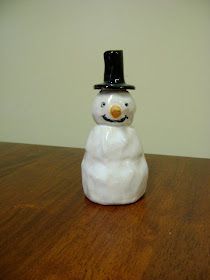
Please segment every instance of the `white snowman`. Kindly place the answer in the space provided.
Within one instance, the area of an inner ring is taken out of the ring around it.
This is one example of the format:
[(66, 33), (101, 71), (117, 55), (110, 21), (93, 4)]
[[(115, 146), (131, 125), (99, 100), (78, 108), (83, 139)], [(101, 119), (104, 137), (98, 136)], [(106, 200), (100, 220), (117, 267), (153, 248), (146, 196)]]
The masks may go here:
[(104, 83), (95, 85), (95, 89), (101, 89), (94, 100), (92, 112), (96, 125), (91, 131), (88, 138), (86, 146), (86, 151), (82, 163), (82, 180), (84, 192), (87, 198), (94, 202), (105, 205), (120, 204), (128, 204), (137, 201), (145, 192), (147, 184), (148, 174), (148, 167), (144, 155), (142, 147), (135, 130), (131, 125), (136, 108), (134, 100), (127, 89), (134, 89), (134, 86), (129, 85), (124, 82), (123, 67), (123, 55), (122, 51), (106, 51), (104, 55), (105, 64)]

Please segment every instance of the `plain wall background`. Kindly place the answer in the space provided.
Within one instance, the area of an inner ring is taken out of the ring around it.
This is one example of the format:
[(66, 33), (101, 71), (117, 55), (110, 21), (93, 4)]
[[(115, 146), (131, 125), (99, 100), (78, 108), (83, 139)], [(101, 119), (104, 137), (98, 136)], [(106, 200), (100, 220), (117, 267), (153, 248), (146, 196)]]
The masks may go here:
[(134, 124), (143, 143), (145, 152), (149, 153), (201, 157), (210, 157), (210, 9), (210, 1), (139, 0), (135, 1), (92, 0), (88, 1), (74, 0), (70, 1), (60, 0), (18, 0), (0, 2), (0, 140), (5, 141), (79, 147), (84, 147), (89, 132), (94, 123), (90, 114), (92, 100), (97, 92), (93, 90), (93, 85), (103, 80), (104, 63), (103, 52), (112, 49), (124, 49), (124, 68), (126, 82), (136, 86), (136, 90), (131, 92), (136, 100), (137, 108)]

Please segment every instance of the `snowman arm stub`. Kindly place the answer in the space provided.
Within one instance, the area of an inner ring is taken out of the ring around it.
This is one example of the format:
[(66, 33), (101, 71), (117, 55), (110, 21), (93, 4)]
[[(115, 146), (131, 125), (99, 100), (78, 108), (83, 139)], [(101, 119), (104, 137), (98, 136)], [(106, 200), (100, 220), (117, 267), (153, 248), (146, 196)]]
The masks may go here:
[(132, 158), (133, 159), (137, 158), (143, 155), (142, 147), (134, 128), (130, 127), (126, 127), (118, 128), (107, 126), (102, 125), (98, 126), (95, 126), (91, 131), (88, 138), (86, 146), (86, 152), (93, 157), (101, 160), (104, 159), (113, 160), (120, 159), (124, 160)]

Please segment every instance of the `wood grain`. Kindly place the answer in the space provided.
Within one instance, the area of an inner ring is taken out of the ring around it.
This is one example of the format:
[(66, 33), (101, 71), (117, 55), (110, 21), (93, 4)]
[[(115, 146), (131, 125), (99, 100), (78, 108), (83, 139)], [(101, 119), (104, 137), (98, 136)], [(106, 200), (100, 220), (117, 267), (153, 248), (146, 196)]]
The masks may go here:
[(81, 181), (80, 165), (84, 151), (79, 149), (19, 144), (0, 143), (0, 280), (16, 280), (97, 279), (177, 279), (206, 280), (210, 278), (210, 160), (167, 156), (147, 155), (147, 159), (150, 171), (147, 193), (141, 200), (134, 204), (123, 206), (103, 206), (92, 203), (83, 196)]

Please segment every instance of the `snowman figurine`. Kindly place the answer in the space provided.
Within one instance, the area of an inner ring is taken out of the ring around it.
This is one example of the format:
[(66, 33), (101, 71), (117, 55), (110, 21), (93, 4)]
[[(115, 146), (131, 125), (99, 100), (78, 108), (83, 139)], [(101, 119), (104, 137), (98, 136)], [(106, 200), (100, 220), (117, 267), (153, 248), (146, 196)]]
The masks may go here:
[(86, 151), (82, 163), (82, 181), (84, 193), (88, 199), (94, 202), (105, 205), (122, 204), (127, 204), (135, 202), (145, 193), (148, 176), (148, 168), (141, 144), (136, 133), (135, 129), (131, 126), (136, 107), (133, 98), (127, 90), (136, 88), (134, 86), (126, 84), (124, 80), (123, 67), (123, 51), (108, 51), (104, 53), (105, 68), (104, 77), (104, 83), (98, 84), (93, 87), (100, 90), (93, 103), (92, 114), (97, 125), (91, 131), (88, 138), (86, 146)]

